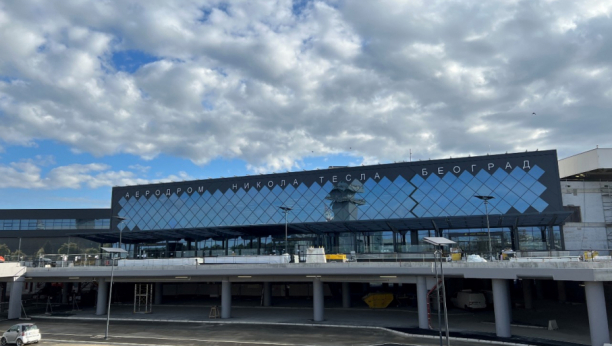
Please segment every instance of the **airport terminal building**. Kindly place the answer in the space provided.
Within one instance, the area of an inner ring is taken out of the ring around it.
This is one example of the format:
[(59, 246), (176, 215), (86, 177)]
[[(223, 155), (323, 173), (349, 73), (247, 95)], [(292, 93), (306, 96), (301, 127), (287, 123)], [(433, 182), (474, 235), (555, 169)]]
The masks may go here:
[[(56, 251), (61, 241), (86, 242), (81, 247), (120, 242), (135, 257), (180, 257), (282, 253), (294, 254), (309, 246), (323, 246), (327, 253), (381, 254), (422, 252), (428, 249), (421, 239), (427, 236), (443, 236), (455, 241), (465, 253), (487, 253), (489, 234), (494, 254), (506, 249), (525, 251), (564, 250), (562, 224), (571, 213), (563, 210), (556, 151), (532, 152), (351, 167), (333, 167), (321, 170), (119, 187), (113, 187), (111, 208), (94, 210), (34, 210), (4, 211), (0, 214), (3, 224), (2, 240), (14, 251), (20, 242), (21, 249), (28, 257), (48, 240), (56, 239), (46, 253)], [(486, 203), (476, 196), (489, 198)]]

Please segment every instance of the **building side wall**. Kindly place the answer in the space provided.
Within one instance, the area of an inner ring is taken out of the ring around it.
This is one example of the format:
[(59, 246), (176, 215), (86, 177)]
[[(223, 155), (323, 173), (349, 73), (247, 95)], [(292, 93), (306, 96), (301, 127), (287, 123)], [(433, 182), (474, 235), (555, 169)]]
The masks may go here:
[(567, 206), (580, 207), (580, 212), (581, 222), (568, 222), (563, 226), (566, 250), (584, 251), (587, 250), (606, 250), (610, 248), (609, 238), (610, 228), (606, 226), (606, 220), (604, 208), (604, 201), (606, 197), (601, 194), (606, 185), (612, 186), (612, 182), (570, 181), (562, 181), (561, 186), (563, 205)]

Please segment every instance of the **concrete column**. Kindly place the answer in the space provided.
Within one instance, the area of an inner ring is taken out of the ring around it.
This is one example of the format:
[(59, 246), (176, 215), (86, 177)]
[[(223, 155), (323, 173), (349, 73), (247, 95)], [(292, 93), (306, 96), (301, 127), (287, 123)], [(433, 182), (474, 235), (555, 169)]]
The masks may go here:
[(271, 283), (269, 282), (264, 282), (263, 285), (263, 305), (266, 306), (271, 306), (272, 304), (272, 294)]
[(23, 287), (25, 278), (21, 277), (15, 277), (11, 288), (9, 300), (8, 319), (17, 319), (21, 317), (22, 295)]
[(104, 278), (98, 278), (97, 282), (98, 282), (97, 302), (96, 311), (95, 315), (105, 315), (107, 311), (108, 296), (109, 282), (106, 282)]
[(602, 282), (585, 282), (585, 290), (588, 313), (590, 333), (591, 343), (592, 346), (601, 346), (606, 343), (610, 343), (610, 336), (609, 332), (605, 298), (603, 284)]
[(565, 282), (563, 281), (557, 281), (558, 293), (558, 298), (560, 302), (566, 302), (567, 300), (565, 285)]
[(231, 318), (231, 282), (228, 280), (223, 280), (222, 283), (222, 291), (221, 296), (222, 300), (221, 307), (221, 318), (223, 319), (227, 319)]
[(69, 293), (71, 290), (71, 283), (64, 282), (63, 284), (62, 291), (62, 304), (68, 304), (69, 298)]
[(531, 279), (523, 279), (522, 281), (523, 289), (524, 303), (525, 309), (533, 309), (533, 289), (532, 291), (533, 284), (533, 280)]
[(351, 300), (350, 287), (348, 282), (343, 282), (342, 285), (342, 300), (343, 308), (350, 308), (351, 306)]
[(424, 329), (429, 329), (428, 317), (427, 306), (427, 288), (426, 277), (418, 276), (417, 279), (417, 300), (418, 312), (419, 328)]
[(324, 295), (323, 284), (319, 278), (315, 278), (313, 282), (313, 312), (314, 318), (313, 318), (315, 322), (319, 322), (324, 321)]
[(542, 300), (544, 299), (543, 288), (543, 284), (542, 280), (535, 280), (536, 296), (538, 300)]
[(494, 303), (494, 309), (496, 329), (496, 333), (498, 337), (511, 337), (510, 314), (510, 309), (508, 295), (508, 285), (507, 280), (501, 279), (493, 279), (492, 284)]
[(156, 282), (154, 288), (154, 304), (157, 305), (162, 305), (163, 289), (162, 283), (158, 282)]

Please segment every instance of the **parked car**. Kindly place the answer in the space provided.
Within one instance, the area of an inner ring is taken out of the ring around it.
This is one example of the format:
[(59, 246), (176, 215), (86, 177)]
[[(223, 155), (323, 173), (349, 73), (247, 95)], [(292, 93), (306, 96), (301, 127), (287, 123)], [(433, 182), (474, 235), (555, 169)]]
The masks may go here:
[(452, 299), (453, 304), (457, 307), (468, 310), (477, 309), (486, 309), (486, 303), (485, 294), (478, 292), (473, 292), (470, 290), (464, 290), (466, 291), (461, 291), (457, 293), (457, 297)]
[(41, 339), (41, 335), (38, 328), (35, 324), (29, 323), (24, 323), (22, 324), (17, 324), (12, 326), (5, 332), (4, 332), (0, 341), (2, 346), (9, 344), (15, 344), (19, 346), (32, 343), (38, 343)]

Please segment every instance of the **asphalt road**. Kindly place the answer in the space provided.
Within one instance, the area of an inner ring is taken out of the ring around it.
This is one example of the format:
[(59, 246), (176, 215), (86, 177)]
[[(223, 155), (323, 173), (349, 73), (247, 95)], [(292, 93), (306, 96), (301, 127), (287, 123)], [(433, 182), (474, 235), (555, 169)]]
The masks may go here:
[[(314, 327), (296, 326), (275, 326), (224, 324), (140, 322), (111, 322), (109, 330), (110, 339), (104, 341), (105, 321), (41, 320), (34, 319), (30, 321), (0, 321), (0, 330), (7, 330), (12, 324), (32, 322), (38, 325), (43, 338), (39, 345), (53, 346), (58, 345), (90, 346), (103, 344), (112, 345), (175, 345), (240, 346), (346, 346), (417, 345), (439, 345), (438, 339), (427, 339), (403, 336), (389, 331), (358, 328)], [(453, 341), (453, 346), (469, 346), (477, 343)]]

